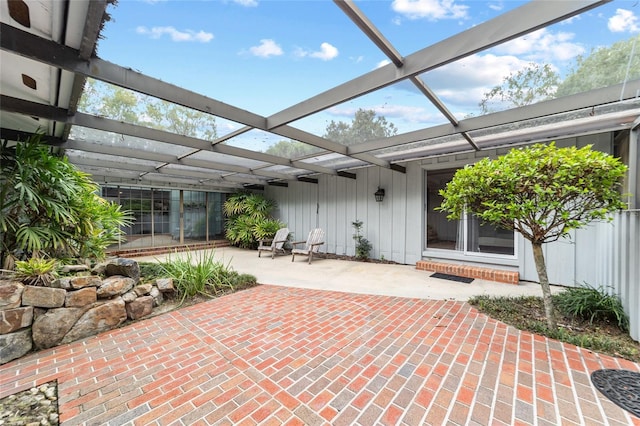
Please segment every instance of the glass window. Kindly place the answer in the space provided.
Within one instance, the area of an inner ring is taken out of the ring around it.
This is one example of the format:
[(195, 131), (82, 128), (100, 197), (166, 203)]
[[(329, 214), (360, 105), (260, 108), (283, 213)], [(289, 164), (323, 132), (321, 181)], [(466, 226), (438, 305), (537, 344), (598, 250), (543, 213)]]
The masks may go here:
[(460, 220), (447, 220), (447, 213), (436, 210), (441, 204), (443, 199), (439, 192), (452, 179), (456, 169), (448, 169), (446, 170), (430, 171), (426, 172), (426, 245), (427, 249), (455, 250), (467, 253), (482, 253), (508, 255), (514, 256), (515, 252), (515, 246), (514, 231), (498, 228), (488, 224), (483, 224), (478, 218), (471, 214), (467, 214)]

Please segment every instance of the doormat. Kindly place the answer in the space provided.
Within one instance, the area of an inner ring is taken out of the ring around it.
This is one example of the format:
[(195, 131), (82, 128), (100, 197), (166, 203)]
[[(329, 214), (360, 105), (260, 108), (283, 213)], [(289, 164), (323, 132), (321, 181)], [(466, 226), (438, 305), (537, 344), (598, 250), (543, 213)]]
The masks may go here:
[(429, 277), (444, 279), (459, 282), (466, 283), (470, 283), (475, 279), (471, 278), (463, 277), (455, 275), (448, 274), (442, 273), (437, 273), (437, 272), (433, 274)]
[(615, 404), (640, 418), (640, 373), (634, 372), (628, 370), (606, 369), (594, 371), (591, 375), (591, 380), (595, 387), (604, 395)]

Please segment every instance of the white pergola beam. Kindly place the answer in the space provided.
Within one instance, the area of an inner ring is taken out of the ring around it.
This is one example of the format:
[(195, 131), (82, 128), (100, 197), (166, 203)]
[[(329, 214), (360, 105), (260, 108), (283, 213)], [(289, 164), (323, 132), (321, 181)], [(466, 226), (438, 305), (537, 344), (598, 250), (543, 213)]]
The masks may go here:
[(411, 77), (434, 69), (524, 35), (544, 27), (571, 17), (606, 3), (612, 0), (583, 0), (561, 1), (534, 0), (521, 6), (405, 57), (401, 68), (397, 68), (395, 64), (389, 64), (285, 109), (266, 118), (268, 129), (274, 129), (336, 105)]

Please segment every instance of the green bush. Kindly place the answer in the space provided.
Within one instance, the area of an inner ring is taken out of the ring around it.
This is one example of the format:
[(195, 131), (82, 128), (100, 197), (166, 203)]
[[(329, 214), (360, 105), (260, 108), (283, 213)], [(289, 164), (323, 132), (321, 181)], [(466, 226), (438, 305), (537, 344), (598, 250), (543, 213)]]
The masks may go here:
[(39, 286), (49, 286), (53, 280), (57, 277), (57, 261), (54, 259), (44, 259), (35, 257), (24, 261), (19, 260), (15, 262), (15, 266), (14, 277), (19, 280), (28, 285)]
[[(159, 261), (157, 265), (161, 268), (160, 275), (172, 278), (182, 304), (185, 299), (200, 295), (210, 297), (247, 286), (243, 282), (252, 278), (255, 285), (255, 277), (240, 275), (230, 267), (215, 259), (215, 253), (212, 249), (207, 251), (200, 251), (195, 254), (188, 251), (183, 255), (174, 257), (168, 255), (164, 261)], [(154, 268), (145, 266), (140, 272), (147, 271), (154, 274), (159, 272)]]
[(554, 302), (557, 309), (567, 315), (575, 316), (587, 320), (591, 323), (595, 320), (608, 320), (616, 322), (621, 329), (625, 331), (628, 329), (628, 319), (621, 302), (618, 296), (609, 294), (606, 291), (603, 287), (596, 288), (588, 285), (584, 287), (569, 288), (553, 296)]
[(361, 229), (363, 225), (363, 221), (355, 220), (352, 224), (356, 231), (352, 238), (356, 241), (355, 253), (356, 251), (356, 258), (361, 260), (365, 260), (369, 258), (372, 245), (368, 239), (361, 235)]
[(120, 240), (123, 234), (120, 228), (131, 223), (130, 215), (120, 210), (120, 205), (108, 202), (96, 195), (98, 185), (65, 158), (52, 152), (50, 147), (41, 142), (42, 134), (35, 134), (26, 141), (11, 145), (6, 141), (0, 144), (0, 263), (14, 259), (26, 260), (31, 257), (70, 258), (78, 257), (100, 259), (104, 257), (107, 246)]
[(230, 196), (224, 204), (223, 209), (227, 218), (225, 226), (225, 236), (229, 242), (233, 245), (245, 248), (256, 248), (258, 245), (258, 240), (272, 238), (279, 228), (285, 227), (283, 223), (269, 216), (276, 205), (274, 201), (266, 199), (263, 195), (242, 192)]

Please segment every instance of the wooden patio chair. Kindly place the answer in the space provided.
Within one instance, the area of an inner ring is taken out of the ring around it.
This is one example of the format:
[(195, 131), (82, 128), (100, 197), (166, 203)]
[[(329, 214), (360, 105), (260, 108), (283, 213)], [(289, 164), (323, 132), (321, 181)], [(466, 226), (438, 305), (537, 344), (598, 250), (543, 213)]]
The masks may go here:
[(271, 239), (265, 239), (259, 240), (258, 253), (261, 258), (261, 251), (270, 251), (272, 259), (274, 258), (277, 252), (281, 252), (285, 255), (284, 244), (288, 239), (288, 236), (290, 232), (288, 228), (281, 228), (276, 232), (275, 236)]
[[(308, 263), (310, 264), (312, 260), (313, 253), (317, 253), (321, 245), (325, 244), (324, 243), (325, 232), (322, 229), (318, 228), (309, 232), (308, 237), (306, 241), (293, 242), (292, 245), (295, 247), (291, 250), (293, 263), (296, 254), (308, 256)], [(304, 244), (304, 248), (294, 248), (299, 244)]]

